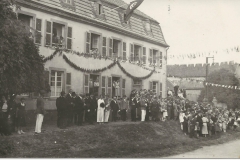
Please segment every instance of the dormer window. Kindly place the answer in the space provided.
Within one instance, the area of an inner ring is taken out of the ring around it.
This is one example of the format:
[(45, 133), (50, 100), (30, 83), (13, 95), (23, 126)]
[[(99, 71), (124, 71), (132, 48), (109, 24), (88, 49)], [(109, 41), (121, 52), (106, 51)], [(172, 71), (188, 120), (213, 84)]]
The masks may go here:
[(74, 0), (60, 0), (60, 3), (62, 7), (75, 11), (76, 10)]
[(103, 6), (101, 2), (102, 1), (99, 1), (95, 2), (91, 2), (92, 10), (94, 17), (97, 18), (105, 20), (105, 16)]
[(145, 20), (144, 22), (143, 20), (143, 26), (144, 30), (147, 35), (153, 36), (152, 31), (151, 24), (149, 20)]
[(122, 26), (126, 27), (130, 27), (130, 18), (126, 23), (124, 20), (125, 13), (119, 12), (118, 12), (120, 20), (120, 22), (122, 25)]

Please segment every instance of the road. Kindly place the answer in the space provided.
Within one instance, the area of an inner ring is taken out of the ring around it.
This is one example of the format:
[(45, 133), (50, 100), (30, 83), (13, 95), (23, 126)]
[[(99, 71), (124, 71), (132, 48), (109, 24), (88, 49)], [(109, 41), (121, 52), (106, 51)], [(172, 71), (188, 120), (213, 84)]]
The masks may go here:
[(196, 151), (188, 152), (183, 154), (171, 156), (169, 157), (164, 157), (167, 158), (240, 158), (240, 140), (235, 140), (237, 141), (234, 141), (218, 145), (211, 146), (207, 146), (200, 149), (194, 150)]

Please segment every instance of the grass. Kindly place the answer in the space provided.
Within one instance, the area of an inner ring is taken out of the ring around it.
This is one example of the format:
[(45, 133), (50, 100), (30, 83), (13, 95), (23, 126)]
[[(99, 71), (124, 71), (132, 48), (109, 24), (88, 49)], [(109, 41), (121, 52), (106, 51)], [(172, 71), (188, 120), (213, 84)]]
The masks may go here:
[(210, 145), (219, 144), (240, 138), (240, 131), (229, 131), (226, 133), (221, 133), (211, 137), (195, 139), (184, 135), (180, 130), (178, 122), (172, 121), (168, 121), (166, 122), (143, 122), (145, 123), (138, 122), (134, 123), (130, 122), (121, 122), (111, 123), (104, 125), (86, 125), (79, 127), (71, 127), (66, 130), (57, 129), (54, 124), (45, 125), (46, 132), (41, 135), (35, 136), (33, 134), (33, 126), (27, 128), (28, 133), (24, 135), (14, 135), (10, 137), (1, 137), (0, 142), (0, 157), (9, 158), (21, 157), (36, 158), (48, 158), (52, 157), (57, 158), (65, 158), (69, 157), (74, 158), (133, 158), (144, 158), (163, 157), (178, 154), (200, 148), (201, 147)]

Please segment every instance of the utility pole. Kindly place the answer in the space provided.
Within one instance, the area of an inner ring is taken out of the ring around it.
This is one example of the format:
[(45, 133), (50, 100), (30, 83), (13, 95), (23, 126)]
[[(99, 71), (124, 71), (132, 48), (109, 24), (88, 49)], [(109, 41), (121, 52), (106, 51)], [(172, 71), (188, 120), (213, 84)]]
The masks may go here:
[[(208, 58), (213, 58), (213, 64), (214, 62), (214, 56), (212, 57), (206, 57), (206, 82), (208, 82), (208, 67), (209, 63), (208, 62)], [(208, 87), (206, 84), (206, 91), (205, 96), (207, 103), (208, 101)]]

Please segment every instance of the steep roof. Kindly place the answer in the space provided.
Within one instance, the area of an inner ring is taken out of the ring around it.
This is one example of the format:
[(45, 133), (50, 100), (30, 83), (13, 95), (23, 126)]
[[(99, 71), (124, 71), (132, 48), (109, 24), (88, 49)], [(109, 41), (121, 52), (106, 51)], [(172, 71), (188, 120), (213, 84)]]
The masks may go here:
[[(68, 19), (74, 19), (72, 20), (82, 21), (91, 25), (95, 25), (109, 30), (112, 29), (112, 31), (127, 35), (136, 38), (136, 37), (144, 41), (148, 41), (165, 47), (169, 47), (165, 40), (163, 35), (162, 30), (158, 22), (145, 14), (139, 10), (135, 10), (133, 15), (130, 20), (131, 28), (122, 25), (119, 14), (119, 10), (120, 9), (115, 10), (110, 10), (121, 5), (128, 4), (121, 0), (99, 0), (102, 2), (106, 20), (99, 19), (94, 17), (91, 4), (92, 1), (99, 1), (97, 0), (75, 0), (75, 10), (67, 9), (69, 8), (61, 6), (61, 0), (33, 0), (29, 1), (23, 0), (16, 0), (25, 7), (30, 7), (34, 9), (42, 10), (49, 13), (50, 12), (59, 15)], [(148, 19), (151, 21), (152, 36), (146, 34), (143, 25), (143, 20)], [(120, 8), (121, 11), (127, 8), (127, 5)]]
[[(202, 65), (203, 64), (196, 64), (198, 65), (193, 66), (195, 65), (167, 65), (167, 72), (168, 76), (183, 77), (205, 77), (206, 75), (206, 64)], [(222, 63), (220, 64), (216, 63), (216, 64), (209, 66), (208, 65), (209, 70), (209, 74), (210, 73), (214, 71), (223, 68), (227, 69), (233, 72), (235, 72), (237, 66), (236, 64), (232, 64)]]

